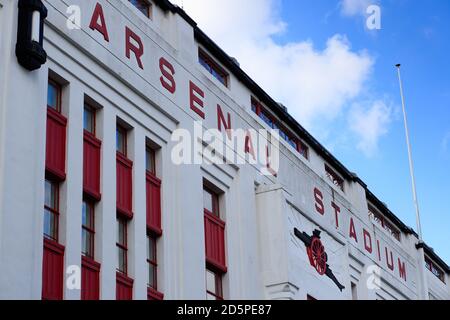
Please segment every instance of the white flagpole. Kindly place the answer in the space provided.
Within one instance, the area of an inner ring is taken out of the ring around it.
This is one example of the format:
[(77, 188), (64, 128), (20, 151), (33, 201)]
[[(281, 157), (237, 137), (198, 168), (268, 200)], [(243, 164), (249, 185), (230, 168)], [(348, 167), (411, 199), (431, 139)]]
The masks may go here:
[[(416, 225), (419, 238), (419, 244), (423, 243), (422, 230), (421, 226), (419, 205), (417, 196), (416, 185), (412, 155), (407, 118), (404, 95), (403, 91), (403, 87), (400, 68), (401, 64), (396, 64), (397, 70), (401, 96), (405, 130), (406, 140), (408, 151), (409, 164), (410, 170), (413, 197), (416, 213)], [(429, 299), (428, 292), (428, 287), (426, 275), (425, 260), (424, 250), (421, 244), (419, 247), (419, 257), (422, 261), (421, 266), (419, 271), (422, 275), (422, 299), (427, 300)]]
[(419, 207), (416, 189), (416, 184), (415, 179), (413, 162), (412, 155), (407, 119), (404, 96), (403, 92), (403, 88), (400, 69), (401, 64), (397, 64), (398, 77), (400, 86), (400, 90), (404, 120), (407, 147), (408, 149), (408, 154), (410, 171), (412, 187), (413, 196), (416, 213), (416, 224), (420, 242), (423, 241), (420, 217)]

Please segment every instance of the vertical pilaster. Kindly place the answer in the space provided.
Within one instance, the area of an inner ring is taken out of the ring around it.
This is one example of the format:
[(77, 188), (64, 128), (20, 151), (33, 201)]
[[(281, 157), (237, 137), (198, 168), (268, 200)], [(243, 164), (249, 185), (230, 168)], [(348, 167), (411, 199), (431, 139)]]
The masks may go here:
[(176, 212), (176, 195), (177, 191), (176, 184), (176, 169), (171, 160), (170, 145), (162, 147), (158, 154), (157, 161), (159, 170), (157, 170), (162, 178), (161, 195), (162, 221), (163, 236), (158, 243), (158, 269), (159, 275), (158, 284), (159, 290), (163, 292), (165, 299), (176, 299), (181, 297), (182, 271), (176, 267), (182, 265), (181, 255), (176, 252), (181, 245), (181, 236), (178, 232), (177, 226), (180, 225), (181, 218)]
[(104, 108), (98, 111), (98, 119), (97, 126), (100, 138), (102, 141), (101, 166), (101, 179), (102, 201), (97, 205), (96, 220), (96, 225), (97, 229), (96, 238), (97, 255), (96, 259), (101, 263), (100, 282), (100, 298), (104, 300), (114, 300), (116, 297), (116, 269), (117, 265), (116, 256), (116, 235), (117, 231), (116, 218), (116, 135), (116, 116), (111, 107), (106, 105)]
[(68, 120), (66, 146), (67, 153), (66, 158), (67, 178), (61, 189), (61, 193), (64, 197), (61, 202), (61, 210), (60, 233), (61, 241), (65, 246), (65, 275), (64, 298), (67, 300), (80, 300), (80, 289), (77, 289), (73, 272), (77, 272), (73, 268), (79, 267), (81, 277), (81, 228), (82, 220), (81, 215), (82, 211), (83, 167), (83, 103), (84, 97), (81, 85), (77, 82), (72, 81), (64, 91), (64, 104), (63, 108)]
[(27, 71), (18, 64), (15, 54), (15, 47), (17, 31), (17, 17), (18, 13), (16, 1), (2, 1), (0, 24), (1, 30), (0, 67), (0, 289), (0, 299), (41, 299), (42, 270), (44, 184), (46, 116), (46, 95), (48, 70), (46, 66), (32, 72)]
[(245, 167), (240, 169), (233, 181), (225, 197), (226, 205), (226, 247), (228, 270), (223, 282), (228, 284), (228, 292), (225, 292), (225, 298), (234, 299), (263, 299), (264, 296), (261, 276), (261, 272), (253, 272), (260, 269), (260, 265), (258, 255), (258, 240), (256, 236), (258, 232), (256, 209), (255, 187), (251, 169)]
[(134, 278), (134, 291), (133, 298), (136, 300), (147, 300), (147, 282), (146, 249), (146, 190), (145, 145), (145, 136), (142, 128), (138, 127), (131, 131), (129, 139), (129, 152), (133, 161), (133, 208), (134, 214), (129, 226), (129, 254), (130, 268), (131, 272), (130, 276)]
[(206, 295), (205, 264), (206, 266), (205, 249), (204, 224), (203, 203), (203, 191), (202, 173), (199, 165), (180, 165), (175, 168), (177, 175), (176, 179), (177, 189), (175, 198), (176, 206), (177, 223), (176, 230), (181, 236), (177, 245), (176, 250), (181, 257), (180, 263), (176, 266), (181, 274), (181, 295), (176, 299), (189, 299), (200, 300), (205, 299)]

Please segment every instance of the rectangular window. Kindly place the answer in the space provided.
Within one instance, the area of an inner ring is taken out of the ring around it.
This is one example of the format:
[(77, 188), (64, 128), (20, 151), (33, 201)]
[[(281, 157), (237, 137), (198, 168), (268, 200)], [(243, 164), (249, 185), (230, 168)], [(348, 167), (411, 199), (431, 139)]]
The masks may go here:
[(94, 259), (95, 230), (95, 204), (92, 202), (84, 199), (82, 207), (82, 254), (87, 257)]
[(299, 140), (298, 139), (296, 148), (299, 153), (306, 159), (309, 159), (309, 151), (308, 147), (301, 141)]
[(90, 133), (94, 136), (95, 136), (95, 116), (96, 112), (94, 108), (86, 104), (85, 103), (84, 109), (83, 120), (83, 124), (84, 130)]
[(126, 276), (127, 272), (127, 255), (128, 251), (127, 244), (127, 224), (128, 224), (127, 220), (121, 217), (117, 217), (117, 244), (116, 242), (117, 250), (117, 270)]
[(116, 132), (116, 151), (120, 153), (126, 157), (127, 155), (127, 130), (121, 126), (119, 125), (117, 125)]
[(263, 108), (261, 104), (256, 99), (252, 97), (251, 100), (251, 107), (252, 111), (258, 115), (270, 128), (279, 130), (279, 134), (280, 138), (284, 140), (295, 149), (306, 159), (308, 159), (308, 148), (303, 142), (296, 138), (294, 134), (284, 127), (279, 121)]
[(217, 193), (213, 191), (205, 185), (203, 187), (204, 215), (205, 248), (206, 264), (206, 296), (208, 300), (223, 300), (222, 283), (222, 276), (227, 272), (225, 246), (225, 222), (220, 219), (219, 202), (219, 197)]
[(45, 179), (45, 192), (44, 215), (44, 237), (58, 242), (58, 234), (59, 212), (59, 187), (58, 183)]
[(48, 84), (47, 105), (48, 107), (53, 109), (59, 113), (61, 112), (61, 86), (52, 80), (49, 79)]
[(274, 129), (274, 122), (271, 116), (266, 113), (265, 111), (261, 111), (259, 115), (262, 120), (271, 128)]
[(205, 212), (206, 212), (215, 216), (219, 218), (220, 216), (218, 202), (218, 195), (206, 187), (204, 187), (203, 194), (204, 208)]
[(261, 109), (261, 105), (256, 99), (252, 97), (251, 100), (251, 107), (252, 111), (258, 115), (260, 114)]
[(206, 296), (207, 300), (223, 300), (222, 279), (222, 275), (211, 270), (207, 268), (206, 271)]
[(379, 225), (389, 233), (392, 237), (398, 241), (400, 241), (400, 231), (381, 214), (373, 205), (369, 204), (368, 205), (368, 215), (370, 219), (372, 219)]
[(148, 274), (148, 286), (154, 289), (154, 290), (158, 290), (157, 285), (157, 239), (155, 236), (148, 234), (147, 237), (147, 252)]
[(427, 269), (432, 272), (434, 276), (435, 276), (439, 279), (444, 283), (445, 283), (445, 275), (443, 271), (434, 263), (427, 257), (425, 257), (425, 264)]
[(400, 231), (399, 231), (394, 227), (392, 223), (391, 223), (385, 219), (384, 222), (384, 228), (392, 237), (398, 241), (400, 241)]
[(154, 175), (156, 175), (156, 171), (155, 154), (155, 150), (149, 147), (147, 147), (146, 150), (146, 168), (147, 172), (151, 173)]
[(333, 184), (343, 191), (344, 191), (344, 182), (343, 178), (342, 178), (327, 165), (325, 165), (326, 176), (331, 180)]
[(228, 80), (229, 76), (227, 72), (221, 67), (210, 57), (202, 50), (200, 48), (199, 51), (198, 56), (200, 65), (201, 65), (220, 82), (226, 87), (228, 87)]
[(152, 7), (151, 3), (147, 0), (129, 0), (137, 9), (143, 13), (146, 17), (151, 18), (151, 13)]

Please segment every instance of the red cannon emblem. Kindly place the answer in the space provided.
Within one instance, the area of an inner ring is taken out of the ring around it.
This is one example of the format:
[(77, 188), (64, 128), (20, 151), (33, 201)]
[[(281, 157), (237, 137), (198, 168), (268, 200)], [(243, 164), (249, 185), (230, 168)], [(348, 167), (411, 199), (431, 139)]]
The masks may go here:
[(312, 236), (310, 236), (304, 232), (300, 232), (297, 228), (294, 228), (294, 232), (295, 236), (301, 240), (305, 245), (307, 253), (311, 266), (315, 268), (319, 275), (325, 275), (331, 279), (338, 287), (341, 292), (345, 287), (337, 280), (329, 266), (327, 262), (328, 258), (325, 248), (320, 239), (320, 230), (314, 230)]
[(320, 239), (316, 237), (313, 236), (310, 246), (306, 248), (310, 263), (317, 271), (320, 275), (324, 275), (326, 271), (327, 267), (327, 255), (325, 251), (325, 249)]

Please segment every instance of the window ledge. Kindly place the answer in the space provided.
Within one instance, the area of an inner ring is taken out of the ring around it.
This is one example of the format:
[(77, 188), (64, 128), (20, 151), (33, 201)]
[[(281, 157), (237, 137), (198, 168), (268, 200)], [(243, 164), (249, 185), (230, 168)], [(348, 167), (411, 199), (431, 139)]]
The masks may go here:
[(159, 300), (159, 301), (164, 299), (164, 294), (150, 287), (147, 287), (147, 296), (148, 300)]
[(83, 255), (82, 258), (82, 265), (94, 271), (100, 272), (101, 264), (97, 262), (91, 258), (89, 258)]
[(131, 287), (133, 286), (134, 280), (130, 278), (122, 273), (118, 271), (116, 271), (116, 280), (121, 284), (126, 286)]

